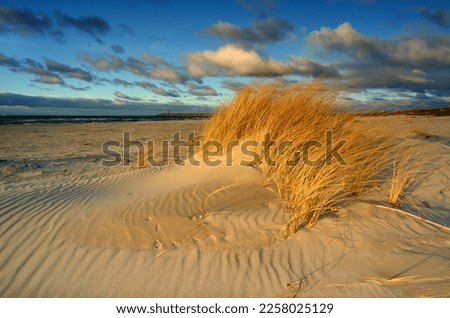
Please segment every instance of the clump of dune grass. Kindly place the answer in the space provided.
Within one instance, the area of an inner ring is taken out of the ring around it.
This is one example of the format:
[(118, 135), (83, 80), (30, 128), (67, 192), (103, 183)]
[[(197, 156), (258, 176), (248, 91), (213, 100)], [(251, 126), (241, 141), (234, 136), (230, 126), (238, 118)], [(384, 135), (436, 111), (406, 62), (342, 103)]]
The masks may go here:
[[(391, 182), (388, 202), (395, 206), (408, 190), (419, 178), (421, 168), (428, 160), (426, 156), (420, 156), (417, 146), (405, 147), (397, 144), (388, 135), (364, 122), (356, 122), (354, 114), (345, 113), (338, 110), (339, 101), (336, 92), (318, 83), (292, 85), (276, 84), (254, 84), (244, 87), (228, 105), (222, 107), (209, 122), (204, 131), (204, 140), (215, 140), (225, 144), (239, 140), (263, 140), (265, 135), (269, 133), (271, 140), (275, 140), (275, 146), (270, 148), (259, 146), (253, 149), (258, 153), (260, 160), (253, 162), (263, 173), (265, 184), (273, 182), (285, 204), (289, 216), (284, 227), (287, 233), (296, 232), (301, 224), (312, 225), (325, 213), (334, 211), (348, 200), (356, 198), (376, 188), (388, 178)], [(327, 144), (343, 142), (339, 150), (340, 158), (331, 157)], [(267, 163), (266, 157), (270, 158), (276, 165)], [(290, 147), (283, 147), (284, 142), (289, 142)], [(235, 153), (235, 159), (239, 159), (241, 154)], [(386, 178), (387, 173), (392, 177)]]
[[(238, 140), (262, 140), (263, 136), (269, 134), (275, 145), (271, 148), (259, 146), (254, 149), (258, 154), (260, 159), (253, 164), (263, 171), (265, 183), (274, 182), (284, 202), (289, 216), (284, 228), (288, 234), (296, 232), (301, 224), (312, 225), (326, 212), (334, 211), (346, 201), (366, 193), (377, 186), (392, 162), (398, 147), (388, 136), (364, 123), (357, 123), (353, 114), (342, 112), (339, 108), (339, 100), (337, 92), (319, 83), (312, 83), (291, 85), (279, 83), (251, 84), (241, 89), (230, 103), (220, 108), (205, 127), (203, 141), (214, 140), (224, 144)], [(333, 147), (338, 145), (339, 157), (332, 153)], [(238, 159), (240, 154), (234, 154)], [(269, 156), (271, 163), (266, 160)], [(289, 147), (284, 146), (289, 142)]]
[(430, 161), (425, 151), (419, 153), (417, 144), (411, 144), (413, 145), (402, 147), (394, 159), (392, 171), (392, 175), (388, 201), (392, 206), (396, 206), (412, 186), (420, 180), (425, 174), (422, 168), (423, 168), (426, 163)]

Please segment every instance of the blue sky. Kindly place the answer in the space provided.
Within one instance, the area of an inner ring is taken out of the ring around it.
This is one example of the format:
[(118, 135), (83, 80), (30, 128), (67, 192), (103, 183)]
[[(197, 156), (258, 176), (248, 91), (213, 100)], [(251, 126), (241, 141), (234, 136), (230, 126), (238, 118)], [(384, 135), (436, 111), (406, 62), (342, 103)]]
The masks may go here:
[(271, 80), (300, 81), (319, 79), (339, 86), (345, 94), (344, 99), (349, 106), (375, 108), (436, 107), (450, 105), (450, 6), (448, 1), (412, 1), (340, 0), (312, 1), (262, 0), (198, 1), (151, 0), (91, 1), (15, 1), (0, 2), (0, 115), (26, 114), (113, 115), (153, 114), (163, 111), (206, 111), (230, 99), (241, 85), (251, 81)]

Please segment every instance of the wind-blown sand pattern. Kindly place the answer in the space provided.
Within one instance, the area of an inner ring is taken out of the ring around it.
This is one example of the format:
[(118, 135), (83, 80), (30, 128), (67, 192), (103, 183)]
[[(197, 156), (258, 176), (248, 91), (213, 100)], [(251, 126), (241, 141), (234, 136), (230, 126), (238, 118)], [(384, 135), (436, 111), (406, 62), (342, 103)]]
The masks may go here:
[[(188, 132), (201, 129), (202, 121), (155, 123), (119, 123), (60, 125), (1, 126), (2, 180), (0, 186), (0, 296), (5, 297), (382, 297), (450, 297), (450, 123), (447, 117), (427, 117), (393, 116), (360, 119), (375, 125), (382, 123), (386, 130), (400, 140), (414, 140), (440, 155), (439, 160), (431, 163), (432, 170), (410, 194), (426, 220), (387, 208), (380, 207), (378, 203), (388, 199), (376, 193), (339, 208), (336, 214), (323, 215), (312, 228), (303, 228), (286, 238), (278, 234), (287, 219), (276, 189), (270, 185), (264, 187), (261, 172), (251, 167), (218, 167), (122, 168), (105, 168), (100, 166), (100, 144), (107, 139), (119, 139), (123, 130), (132, 131), (140, 140), (168, 138), (174, 131)], [(45, 132), (54, 132), (44, 137)]]

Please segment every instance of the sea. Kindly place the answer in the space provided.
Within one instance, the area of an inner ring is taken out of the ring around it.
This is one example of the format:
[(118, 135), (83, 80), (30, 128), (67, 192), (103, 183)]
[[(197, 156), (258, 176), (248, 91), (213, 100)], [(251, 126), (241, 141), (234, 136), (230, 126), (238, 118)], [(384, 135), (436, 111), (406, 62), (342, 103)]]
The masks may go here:
[(53, 116), (25, 116), (21, 115), (19, 116), (0, 116), (0, 125), (11, 124), (45, 124), (82, 123), (109, 122), (125, 122), (148, 121), (178, 120), (196, 119), (200, 119), (202, 118), (190, 117), (164, 116), (158, 115), (123, 116)]

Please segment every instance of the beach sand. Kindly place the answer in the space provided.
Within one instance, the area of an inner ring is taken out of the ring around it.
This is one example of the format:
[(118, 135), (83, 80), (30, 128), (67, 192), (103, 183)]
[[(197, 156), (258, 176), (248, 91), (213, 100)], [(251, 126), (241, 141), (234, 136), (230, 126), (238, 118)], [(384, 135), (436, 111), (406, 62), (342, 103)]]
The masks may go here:
[(142, 141), (168, 139), (177, 131), (200, 133), (205, 121), (6, 125), (0, 127), (0, 296), (5, 297), (450, 297), (450, 122), (448, 117), (402, 116), (368, 117), (357, 119), (381, 126), (398, 140), (413, 140), (428, 150), (433, 161), (428, 165), (428, 173), (409, 195), (417, 208), (410, 214), (379, 206), (388, 199), (381, 191), (341, 206), (336, 213), (323, 216), (313, 227), (303, 228), (286, 238), (280, 235), (281, 228), (286, 221), (286, 214), (276, 189), (270, 185), (264, 186), (261, 173), (256, 168), (241, 166), (181, 166), (139, 168), (133, 165), (137, 156), (132, 156), (129, 167), (103, 167), (100, 161), (106, 157), (101, 152), (101, 144), (109, 139), (122, 140), (123, 131), (129, 131), (133, 139)]

